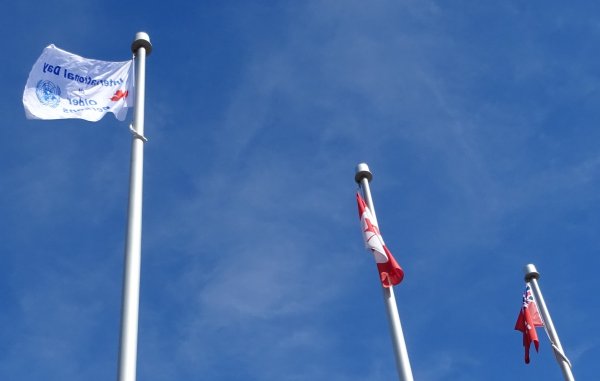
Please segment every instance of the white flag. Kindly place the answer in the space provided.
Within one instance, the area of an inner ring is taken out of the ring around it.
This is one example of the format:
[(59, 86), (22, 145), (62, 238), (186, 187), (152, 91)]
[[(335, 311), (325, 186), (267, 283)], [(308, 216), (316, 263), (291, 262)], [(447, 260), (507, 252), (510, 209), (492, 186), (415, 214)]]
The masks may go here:
[(61, 50), (53, 45), (49, 45), (43, 51), (31, 70), (23, 94), (23, 102), (27, 119), (60, 119), (77, 118), (92, 121), (99, 121), (107, 112), (112, 112), (118, 120), (124, 120), (126, 116), (128, 107), (133, 107), (134, 101), (133, 87), (132, 60), (120, 62), (112, 62), (89, 59)]

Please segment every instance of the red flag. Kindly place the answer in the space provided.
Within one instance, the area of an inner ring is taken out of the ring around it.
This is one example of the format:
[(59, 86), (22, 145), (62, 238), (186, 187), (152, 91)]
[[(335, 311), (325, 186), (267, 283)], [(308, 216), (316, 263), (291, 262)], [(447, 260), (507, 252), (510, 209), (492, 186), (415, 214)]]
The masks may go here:
[(384, 287), (388, 287), (399, 284), (402, 280), (404, 276), (404, 272), (385, 245), (382, 237), (377, 226), (377, 222), (359, 193), (356, 194), (357, 199), (359, 215), (361, 222), (361, 228), (366, 248), (370, 250), (373, 254), (380, 274), (380, 279)]
[(523, 294), (523, 303), (514, 329), (523, 332), (523, 345), (525, 349), (525, 363), (529, 364), (530, 360), (529, 353), (531, 341), (533, 342), (537, 353), (539, 349), (539, 341), (535, 327), (539, 327), (544, 325), (541, 319), (531, 291), (530, 285), (528, 283)]

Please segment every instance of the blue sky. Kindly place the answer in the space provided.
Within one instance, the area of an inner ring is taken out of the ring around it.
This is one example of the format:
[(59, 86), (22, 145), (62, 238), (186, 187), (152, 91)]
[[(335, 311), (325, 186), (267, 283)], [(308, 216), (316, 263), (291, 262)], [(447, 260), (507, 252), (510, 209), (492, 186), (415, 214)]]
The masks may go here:
[(600, 352), (599, 298), (600, 235), (600, 129), (599, 6), (592, 2), (522, 1), (489, 2), (391, 1), (304, 1), (90, 2), (56, 0), (5, 4), (0, 19), (3, 40), (0, 148), (0, 298), (0, 380), (104, 380), (116, 378), (123, 259), (131, 136), (126, 125), (109, 116), (97, 123), (76, 120), (26, 121), (20, 99), (30, 68), (49, 43), (85, 57), (117, 61), (128, 60), (134, 32), (147, 31), (155, 47), (147, 62), (146, 128), (143, 249), (138, 362), (139, 380), (392, 380), (395, 368), (377, 273), (371, 255), (363, 249), (355, 201), (354, 167), (366, 161), (375, 175), (371, 187), (383, 236), (407, 275), (395, 293), (416, 381), (460, 380), (562, 380), (543, 331), (539, 353), (525, 366), (520, 334), (513, 330), (524, 288), (522, 266), (534, 262), (541, 273), (540, 285), (577, 379), (597, 378)]

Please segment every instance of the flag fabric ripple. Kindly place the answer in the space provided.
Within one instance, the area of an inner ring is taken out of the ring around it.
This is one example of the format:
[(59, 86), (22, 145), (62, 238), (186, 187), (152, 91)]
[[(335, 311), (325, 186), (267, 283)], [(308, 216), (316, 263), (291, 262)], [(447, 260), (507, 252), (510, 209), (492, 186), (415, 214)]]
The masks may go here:
[(386, 246), (380, 233), (377, 223), (370, 210), (358, 192), (356, 195), (361, 226), (362, 233), (366, 248), (372, 252), (378, 269), (383, 287), (390, 287), (399, 284), (402, 280), (404, 276), (404, 272)]
[(523, 336), (523, 344), (525, 351), (525, 363), (529, 364), (530, 360), (530, 344), (533, 342), (537, 353), (539, 349), (539, 341), (535, 327), (544, 326), (532, 294), (530, 285), (527, 283), (523, 296), (523, 303), (516, 322), (515, 329), (522, 332)]

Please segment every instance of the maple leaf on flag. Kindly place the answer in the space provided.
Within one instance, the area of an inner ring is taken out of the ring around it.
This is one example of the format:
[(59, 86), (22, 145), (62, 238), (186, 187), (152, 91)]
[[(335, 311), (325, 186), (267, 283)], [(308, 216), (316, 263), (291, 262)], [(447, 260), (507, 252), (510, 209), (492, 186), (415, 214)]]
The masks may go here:
[(128, 96), (128, 91), (118, 90), (117, 90), (110, 100), (115, 102)]
[(366, 248), (372, 252), (378, 269), (383, 287), (390, 287), (399, 284), (402, 280), (404, 276), (404, 272), (395, 259), (385, 244), (382, 237), (374, 217), (362, 197), (357, 193), (356, 195), (357, 199), (359, 216), (361, 221), (361, 228)]

